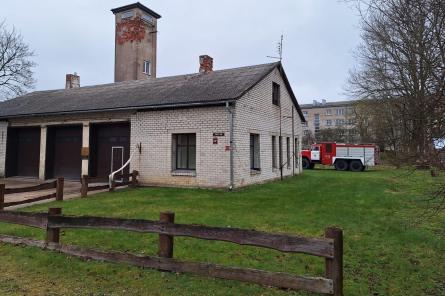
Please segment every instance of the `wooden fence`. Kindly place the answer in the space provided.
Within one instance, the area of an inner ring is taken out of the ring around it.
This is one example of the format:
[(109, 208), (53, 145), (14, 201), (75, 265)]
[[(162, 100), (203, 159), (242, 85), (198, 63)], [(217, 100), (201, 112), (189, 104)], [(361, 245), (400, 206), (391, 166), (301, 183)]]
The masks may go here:
[[(8, 207), (40, 201), (55, 198), (59, 201), (63, 200), (64, 182), (64, 178), (59, 176), (56, 180), (37, 185), (27, 187), (15, 188), (6, 188), (4, 184), (0, 184), (0, 210), (2, 210), (6, 207)], [(9, 194), (26, 193), (52, 189), (56, 189), (54, 193), (49, 194), (37, 197), (29, 198), (23, 200), (11, 202), (5, 202), (5, 196)]]
[[(127, 186), (135, 187), (139, 184), (137, 179), (139, 174), (135, 169), (132, 173), (128, 174), (115, 175), (111, 183), (111, 187), (110, 187), (108, 178), (99, 178), (91, 177), (84, 175), (81, 180), (81, 197), (87, 197), (88, 192), (108, 189), (110, 191), (114, 191), (116, 187)], [(94, 183), (107, 183), (105, 184), (101, 184), (91, 185)], [(119, 182), (116, 180), (121, 180)]]
[[(81, 216), (82, 217), (63, 216), (60, 208), (50, 208), (48, 213), (33, 214), (22, 212), (0, 211), (0, 222), (4, 222), (41, 228), (46, 230), (46, 241), (42, 241), (10, 236), (0, 235), (0, 242), (22, 245), (34, 246), (59, 252), (83, 258), (93, 259), (117, 263), (124, 263), (166, 271), (191, 273), (200, 275), (290, 289), (306, 290), (312, 292), (339, 296), (343, 294), (343, 235), (341, 229), (331, 227), (326, 229), (324, 238), (316, 238), (269, 233), (243, 229), (214, 227), (200, 225), (174, 224), (174, 213), (170, 212), (161, 213), (158, 221)], [(325, 277), (315, 277), (299, 276), (281, 272), (270, 272), (261, 270), (223, 266), (214, 264), (186, 262), (173, 259), (174, 243), (174, 236), (183, 236), (209, 240), (223, 241), (243, 245), (247, 245), (272, 249), (283, 252), (302, 253), (325, 258), (325, 264), (326, 272)], [(104, 229), (111, 230), (123, 230), (144, 233), (159, 233), (158, 257), (146, 256), (138, 256), (126, 253), (116, 252), (107, 252), (67, 245), (60, 245), (60, 228)]]

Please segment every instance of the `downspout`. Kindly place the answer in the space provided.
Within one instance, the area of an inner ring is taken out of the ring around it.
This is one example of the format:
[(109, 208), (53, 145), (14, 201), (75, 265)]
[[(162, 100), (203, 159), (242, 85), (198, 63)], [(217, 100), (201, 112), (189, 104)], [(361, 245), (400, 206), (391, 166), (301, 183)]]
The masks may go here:
[(283, 155), (282, 150), (283, 146), (282, 133), (282, 110), (281, 103), (279, 100), (279, 137), (278, 141), (279, 147), (279, 158), (280, 164), (279, 162), (280, 174), (280, 179), (282, 182), (283, 178)]
[(229, 126), (230, 132), (229, 130), (230, 136), (230, 164), (230, 181), (229, 190), (233, 190), (234, 186), (234, 135), (234, 116), (233, 111), (230, 107), (228, 102), (226, 102), (226, 108), (229, 114)]
[(295, 171), (296, 157), (295, 140), (295, 128), (294, 111), (294, 107), (292, 107), (292, 144), (293, 150), (291, 155), (293, 155), (292, 160), (293, 175), (295, 175)]

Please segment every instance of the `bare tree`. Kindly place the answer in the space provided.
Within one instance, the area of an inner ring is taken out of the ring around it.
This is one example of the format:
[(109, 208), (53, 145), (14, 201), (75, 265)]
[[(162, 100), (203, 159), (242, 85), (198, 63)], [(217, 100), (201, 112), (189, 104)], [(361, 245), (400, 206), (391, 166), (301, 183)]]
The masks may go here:
[(434, 161), (435, 157), (434, 141), (445, 137), (445, 0), (354, 0), (362, 17), (361, 27), (362, 31), (362, 43), (357, 51), (358, 67), (351, 72), (349, 83), (349, 91), (356, 98), (376, 100), (374, 107), (379, 108), (382, 115), (380, 122), (386, 124), (392, 134), (392, 144), (396, 145), (395, 149), (401, 152), (397, 155), (414, 160)]
[[(362, 100), (362, 108), (357, 108), (358, 117), (361, 121), (362, 129), (367, 131), (370, 136), (382, 140), (398, 161), (405, 163), (414, 163), (419, 167), (428, 167), (445, 169), (445, 164), (441, 160), (437, 143), (445, 141), (445, 0), (350, 0), (355, 3), (361, 16), (362, 43), (357, 52), (358, 67), (351, 71), (348, 89), (351, 95)], [(428, 192), (426, 201), (430, 204), (429, 209), (436, 213), (445, 209), (445, 184), (439, 184)], [(436, 174), (431, 170), (431, 176)]]
[(14, 96), (20, 95), (33, 88), (35, 82), (33, 78), (33, 73), (32, 69), (35, 65), (35, 63), (29, 59), (35, 54), (29, 48), (29, 46), (23, 41), (23, 37), (14, 29), (8, 31), (3, 21), (0, 24), (0, 100), (10, 98)]

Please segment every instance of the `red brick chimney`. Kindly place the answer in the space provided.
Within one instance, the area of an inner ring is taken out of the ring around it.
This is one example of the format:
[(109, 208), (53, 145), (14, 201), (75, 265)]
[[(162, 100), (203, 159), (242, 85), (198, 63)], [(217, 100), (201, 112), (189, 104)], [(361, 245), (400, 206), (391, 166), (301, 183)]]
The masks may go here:
[(80, 75), (79, 77), (75, 71), (74, 74), (66, 74), (66, 84), (65, 89), (79, 88), (80, 86)]
[(199, 72), (202, 73), (208, 73), (213, 71), (213, 58), (207, 55), (202, 55), (199, 57), (200, 65)]

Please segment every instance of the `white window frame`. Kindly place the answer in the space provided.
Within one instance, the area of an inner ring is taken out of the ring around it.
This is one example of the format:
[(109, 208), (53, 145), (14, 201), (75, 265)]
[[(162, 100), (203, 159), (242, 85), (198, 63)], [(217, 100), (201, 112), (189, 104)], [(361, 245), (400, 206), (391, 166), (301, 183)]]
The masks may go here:
[(125, 19), (132, 18), (134, 14), (134, 12), (130, 10), (131, 11), (128, 11), (122, 12), (121, 17), (121, 19)]
[[(149, 60), (144, 60), (143, 65), (143, 73), (149, 76), (151, 76), (151, 61)], [(148, 64), (148, 68), (147, 66)]]

